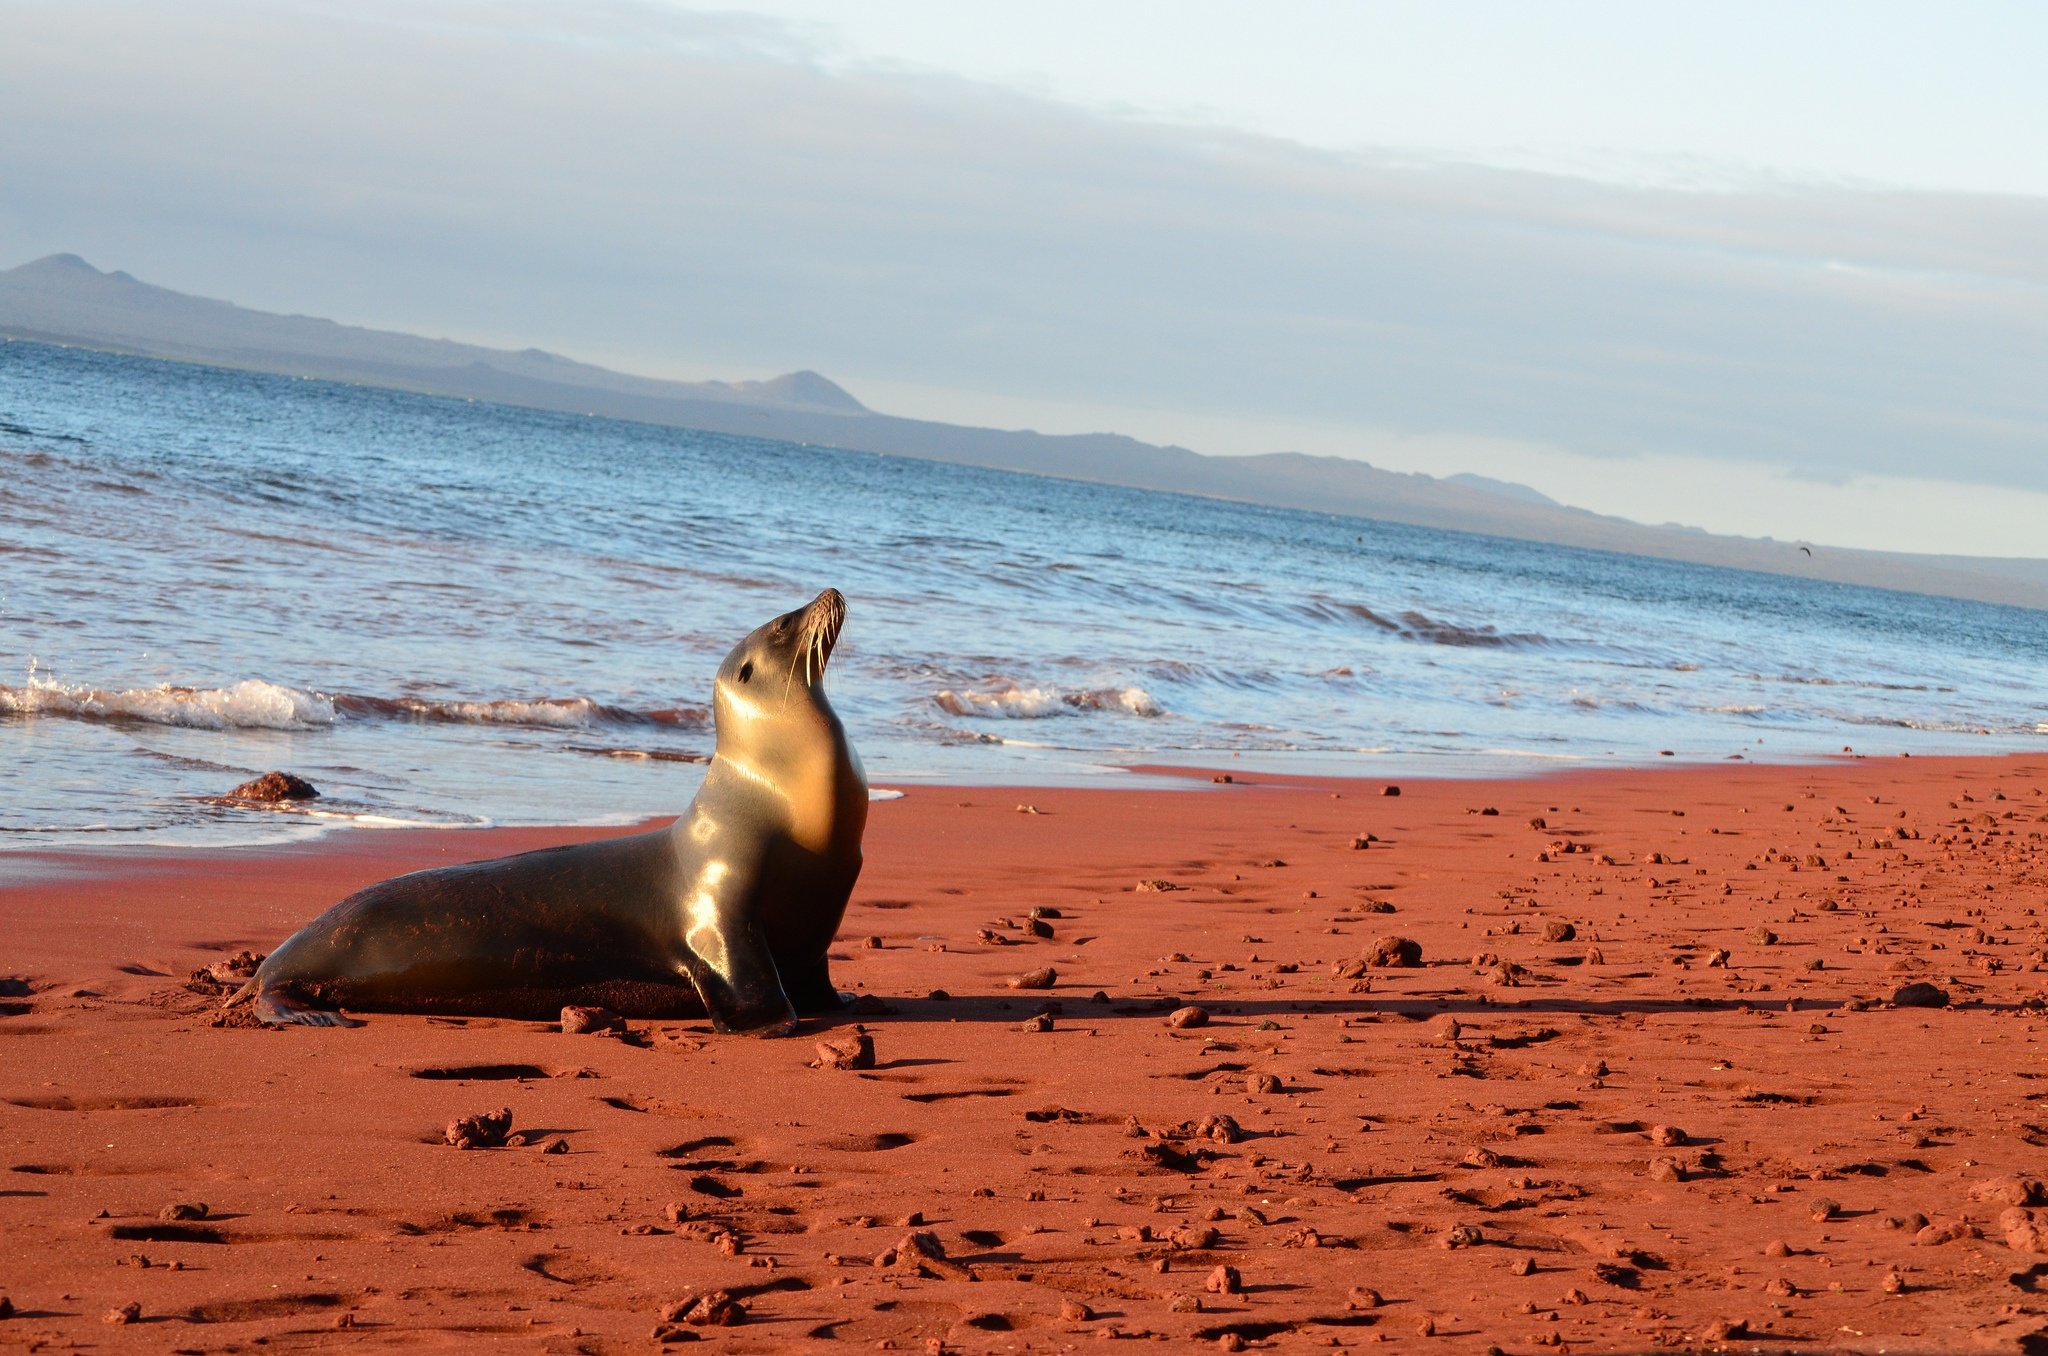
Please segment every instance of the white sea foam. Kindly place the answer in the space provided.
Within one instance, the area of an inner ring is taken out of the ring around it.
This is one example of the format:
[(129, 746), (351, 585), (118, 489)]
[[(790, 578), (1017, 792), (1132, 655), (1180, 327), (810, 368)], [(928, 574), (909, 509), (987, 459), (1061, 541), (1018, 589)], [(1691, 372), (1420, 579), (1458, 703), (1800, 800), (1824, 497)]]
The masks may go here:
[(642, 710), (603, 704), (586, 697), (503, 698), (484, 700), (438, 700), (409, 696), (396, 698), (344, 693), (334, 697), (334, 705), (346, 718), (416, 720), (458, 724), (499, 725), (568, 730), (579, 730), (608, 725), (652, 724), (693, 728), (706, 724), (706, 713), (697, 708), (669, 708)]
[(1000, 690), (987, 692), (945, 690), (935, 694), (934, 701), (944, 710), (956, 716), (985, 719), (1036, 719), (1094, 711), (1111, 711), (1152, 718), (1165, 713), (1150, 693), (1137, 686), (1066, 691), (1057, 687), (1013, 685)]
[(436, 718), (468, 723), (517, 725), (521, 726), (577, 729), (588, 728), (602, 719), (602, 710), (596, 702), (581, 697), (568, 699), (521, 700), (509, 699), (475, 702), (450, 702), (437, 704)]
[(95, 722), (136, 721), (160, 725), (223, 731), (241, 729), (309, 730), (333, 727), (338, 721), (412, 719), (461, 724), (496, 725), (577, 730), (612, 724), (652, 724), (691, 728), (705, 723), (705, 713), (689, 707), (642, 711), (606, 705), (585, 697), (436, 701), (413, 697), (378, 697), (344, 693), (330, 695), (257, 679), (246, 679), (225, 687), (199, 688), (167, 684), (149, 688), (114, 689), (58, 682), (32, 670), (23, 686), (0, 685), (0, 714), (56, 716)]
[(32, 674), (24, 687), (0, 686), (0, 712), (22, 715), (50, 715), (90, 721), (131, 720), (161, 725), (216, 730), (239, 729), (301, 730), (330, 727), (335, 721), (334, 703), (323, 695), (257, 679), (246, 679), (224, 688), (194, 688), (164, 685), (151, 688), (109, 689), (62, 683)]

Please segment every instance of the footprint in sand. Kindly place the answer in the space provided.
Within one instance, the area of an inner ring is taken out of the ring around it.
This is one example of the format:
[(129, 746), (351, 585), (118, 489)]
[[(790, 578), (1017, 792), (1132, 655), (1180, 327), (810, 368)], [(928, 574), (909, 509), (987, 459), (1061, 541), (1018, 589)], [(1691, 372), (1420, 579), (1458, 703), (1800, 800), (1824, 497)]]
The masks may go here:
[(37, 1176), (79, 1176), (88, 1177), (111, 1176), (140, 1176), (163, 1175), (171, 1170), (144, 1166), (110, 1164), (102, 1166), (93, 1166), (70, 1164), (26, 1163), (12, 1165), (9, 1170), (15, 1173)]
[(291, 1318), (335, 1308), (356, 1301), (336, 1293), (321, 1292), (277, 1295), (245, 1300), (227, 1300), (204, 1303), (188, 1309), (183, 1316), (186, 1321), (194, 1323), (238, 1323)]
[[(707, 1150), (737, 1148), (737, 1141), (723, 1135), (707, 1135), (656, 1151), (658, 1157), (674, 1159), (694, 1159)], [(684, 1166), (703, 1166), (703, 1164), (684, 1164)], [(723, 1163), (729, 1160), (719, 1160)]]
[(566, 1251), (533, 1254), (521, 1261), (520, 1267), (544, 1279), (577, 1288), (617, 1280), (616, 1274), (602, 1268), (589, 1259)]
[(6, 1098), (7, 1104), (36, 1110), (69, 1111), (152, 1110), (206, 1106), (210, 1104), (199, 1099), (172, 1095), (150, 1096), (53, 1096)]
[(409, 1076), (420, 1079), (450, 1081), (521, 1081), (547, 1079), (553, 1076), (553, 1072), (538, 1065), (508, 1063), (431, 1067), (412, 1070)]
[(907, 1133), (885, 1132), (872, 1134), (848, 1134), (814, 1142), (812, 1147), (838, 1152), (868, 1153), (889, 1151), (910, 1146), (918, 1142), (921, 1137)]
[(619, 1110), (642, 1114), (651, 1114), (680, 1119), (706, 1119), (711, 1117), (712, 1113), (678, 1102), (662, 1099), (643, 1099), (624, 1096), (607, 1095), (597, 1098), (601, 1103)]

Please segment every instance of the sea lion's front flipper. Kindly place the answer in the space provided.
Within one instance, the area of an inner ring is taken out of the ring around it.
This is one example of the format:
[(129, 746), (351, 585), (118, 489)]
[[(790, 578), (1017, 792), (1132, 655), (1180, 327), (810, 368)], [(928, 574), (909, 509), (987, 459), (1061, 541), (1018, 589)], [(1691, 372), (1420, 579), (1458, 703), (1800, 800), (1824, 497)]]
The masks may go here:
[(263, 1022), (270, 1025), (297, 1025), (336, 1027), (356, 1027), (364, 1024), (334, 1010), (315, 1006), (305, 1001), (285, 986), (272, 984), (258, 987), (251, 996), (255, 1015)]
[(840, 992), (832, 984), (826, 959), (821, 955), (815, 962), (807, 965), (801, 963), (783, 974), (783, 987), (796, 1010), (803, 1014), (828, 1014), (842, 1011), (851, 1001), (851, 996)]
[[(684, 963), (685, 972), (702, 1000), (717, 1032), (768, 1037), (787, 1035), (796, 1025), (796, 1014), (781, 987), (772, 955), (755, 926), (744, 924), (718, 936), (718, 944), (699, 949), (697, 934), (692, 935), (692, 954)], [(713, 955), (722, 958), (718, 965), (710, 962)]]
[(794, 1029), (796, 1018), (755, 915), (748, 883), (758, 876), (758, 867), (713, 857), (697, 880), (685, 907), (685, 953), (678, 966), (694, 986), (717, 1031), (724, 1034), (780, 1036)]

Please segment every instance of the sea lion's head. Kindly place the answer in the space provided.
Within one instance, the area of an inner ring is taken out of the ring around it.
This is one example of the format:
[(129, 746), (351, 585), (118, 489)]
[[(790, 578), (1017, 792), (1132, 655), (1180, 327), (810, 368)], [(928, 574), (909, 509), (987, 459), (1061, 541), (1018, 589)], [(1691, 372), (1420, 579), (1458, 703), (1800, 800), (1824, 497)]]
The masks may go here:
[(821, 690), (826, 668), (845, 618), (846, 600), (836, 589), (827, 588), (805, 607), (784, 614), (760, 626), (740, 642), (723, 661), (715, 684), (714, 709), (721, 737), (758, 722), (800, 712), (831, 712)]

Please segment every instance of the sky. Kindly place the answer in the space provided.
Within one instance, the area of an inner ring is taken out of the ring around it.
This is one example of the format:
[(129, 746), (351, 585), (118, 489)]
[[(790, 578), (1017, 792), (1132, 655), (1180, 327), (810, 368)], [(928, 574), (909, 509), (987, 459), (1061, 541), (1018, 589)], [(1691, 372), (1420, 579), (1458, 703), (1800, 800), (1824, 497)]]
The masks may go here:
[(812, 367), (887, 413), (1054, 432), (1115, 431), (1217, 454), (1303, 450), (1440, 475), (1466, 470), (1529, 484), (1562, 501), (1639, 520), (1879, 549), (2048, 557), (2048, 81), (2048, 8), (2029, 3), (1585, 3), (1041, 0), (1027, 4), (790, 0), (713, 7), (666, 0), (0, 0), (0, 268), (64, 250), (165, 286), (257, 307), (510, 347), (533, 345), (652, 376), (742, 378)]

